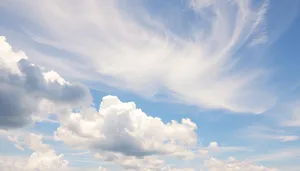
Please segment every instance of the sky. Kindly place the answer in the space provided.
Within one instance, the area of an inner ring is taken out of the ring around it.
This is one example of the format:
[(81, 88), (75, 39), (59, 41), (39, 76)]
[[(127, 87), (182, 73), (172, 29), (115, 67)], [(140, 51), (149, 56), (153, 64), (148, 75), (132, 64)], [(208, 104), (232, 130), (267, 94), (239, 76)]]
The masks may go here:
[(2, 0), (0, 4), (0, 171), (77, 171), (81, 170), (96, 171), (300, 171), (300, 74), (299, 70), (300, 40), (300, 1), (296, 0), (283, 1), (269, 0), (91, 0), (84, 1), (58, 0), (48, 1)]

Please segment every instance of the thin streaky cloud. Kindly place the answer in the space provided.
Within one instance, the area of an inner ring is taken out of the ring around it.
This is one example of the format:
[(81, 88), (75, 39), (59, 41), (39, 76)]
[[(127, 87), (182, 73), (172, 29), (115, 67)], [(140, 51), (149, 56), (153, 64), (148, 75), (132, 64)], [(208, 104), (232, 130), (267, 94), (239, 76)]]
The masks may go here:
[[(252, 8), (252, 1), (248, 0), (240, 1), (233, 0), (229, 1), (191, 1), (189, 12), (193, 13), (201, 18), (202, 14), (208, 17), (207, 25), (201, 26), (201, 21), (195, 21), (196, 29), (186, 37), (178, 34), (162, 22), (160, 23), (149, 17), (152, 13), (146, 10), (140, 10), (139, 18), (131, 16), (128, 10), (116, 1), (89, 1), (85, 3), (72, 3), (55, 1), (47, 2), (29, 2), (9, 3), (8, 8), (16, 11), (26, 19), (42, 30), (42, 33), (35, 33), (31, 28), (24, 26), (25, 31), (30, 33), (31, 38), (40, 43), (77, 54), (77, 58), (71, 61), (83, 65), (98, 74), (97, 80), (108, 85), (135, 92), (143, 96), (154, 98), (156, 94), (164, 94), (170, 98), (185, 103), (199, 106), (203, 108), (220, 108), (236, 112), (261, 113), (273, 106), (276, 100), (276, 94), (264, 82), (267, 72), (262, 66), (257, 66), (246, 69), (239, 69), (239, 63), (232, 63), (238, 56), (251, 62), (251, 57), (246, 54), (239, 54), (240, 51), (249, 51), (246, 45), (257, 45), (265, 40), (268, 35), (266, 17), (270, 1), (265, 0), (260, 3), (257, 8)], [(160, 16), (162, 21), (167, 20), (169, 16)], [(196, 40), (189, 39), (194, 35), (198, 36)], [(166, 39), (165, 33), (170, 33)], [(147, 21), (146, 24), (139, 21)]]

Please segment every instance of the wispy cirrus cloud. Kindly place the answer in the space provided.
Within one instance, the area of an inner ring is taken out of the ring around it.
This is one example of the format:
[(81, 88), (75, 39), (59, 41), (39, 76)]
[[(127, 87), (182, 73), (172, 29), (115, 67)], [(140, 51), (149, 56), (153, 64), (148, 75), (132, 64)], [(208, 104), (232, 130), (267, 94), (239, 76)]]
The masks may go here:
[[(177, 171), (182, 170), (192, 171), (201, 167), (207, 171), (232, 170), (249, 170), (270, 171), (275, 169), (262, 166), (257, 163), (274, 160), (283, 160), (280, 156), (295, 159), (295, 150), (284, 153), (267, 156), (257, 156), (251, 160), (239, 161), (233, 158), (227, 160), (207, 159), (213, 155), (219, 156), (230, 153), (246, 152), (252, 147), (220, 146), (217, 142), (210, 143), (208, 147), (198, 147), (198, 125), (189, 119), (166, 121), (157, 117), (151, 117), (136, 107), (135, 102), (122, 102), (115, 96), (105, 96), (99, 110), (91, 106), (90, 94), (85, 86), (67, 82), (53, 69), (70, 80), (75, 78), (83, 81), (93, 81), (113, 87), (134, 92), (145, 97), (156, 99), (165, 98), (171, 101), (195, 105), (201, 108), (229, 110), (238, 113), (261, 113), (271, 108), (280, 92), (275, 89), (276, 85), (269, 82), (270, 74), (256, 56), (274, 41), (274, 33), (268, 26), (278, 29), (270, 19), (284, 16), (278, 8), (285, 9), (284, 14), (293, 11), (289, 6), (297, 5), (297, 0), (289, 0), (289, 5), (276, 8), (276, 15), (270, 15), (275, 1), (223, 0), (164, 1), (158, 5), (153, 1), (118, 1), (92, 0), (84, 2), (74, 1), (5, 1), (0, 1), (0, 33), (7, 34), (10, 40), (20, 43), (30, 54), (30, 58), (34, 65), (26, 59), (28, 55), (13, 49), (1, 38), (0, 57), (0, 116), (4, 116), (0, 123), (0, 128), (20, 128), (34, 121), (54, 122), (58, 128), (42, 123), (44, 129), (53, 129), (55, 136), (47, 139), (55, 144), (55, 140), (62, 141), (71, 150), (80, 149), (77, 158), (75, 151), (69, 152), (77, 164), (87, 162), (101, 165), (103, 161), (123, 169), (141, 170), (145, 167), (149, 170)], [(50, 144), (44, 144), (40, 135), (29, 134), (22, 140), (11, 134), (7, 138), (20, 152), (33, 151), (32, 155), (22, 159), (4, 156), (0, 157), (0, 170), (6, 170), (55, 169), (67, 166), (68, 161), (63, 154), (58, 156)], [(260, 129), (248, 137), (254, 140), (276, 140), (283, 144), (294, 144), (299, 138), (295, 133), (276, 129)], [(282, 126), (299, 126), (296, 105), (291, 108), (292, 120), (284, 120)], [(68, 110), (58, 113), (54, 120), (45, 117), (50, 113), (54, 113), (65, 103)], [(286, 28), (292, 17), (284, 18), (280, 25)], [(184, 162), (178, 169), (174, 161), (169, 166), (168, 159)], [(2, 23), (2, 14), (14, 19)], [(83, 102), (85, 106), (77, 110), (72, 109)], [(1, 137), (10, 133), (0, 129)], [(199, 124), (199, 129), (205, 129), (205, 124)], [(203, 165), (199, 166), (199, 158), (203, 159)], [(216, 133), (224, 133), (219, 128)], [(97, 170), (107, 170), (100, 166)], [(229, 141), (236, 141), (235, 137)], [(77, 168), (65, 168), (73, 170)]]
[(295, 132), (292, 132), (281, 127), (270, 127), (262, 125), (255, 125), (247, 127), (243, 130), (240, 131), (240, 135), (241, 133), (243, 138), (262, 140), (276, 141), (285, 142), (298, 141), (300, 138)]
[(285, 117), (281, 122), (282, 125), (288, 127), (300, 127), (300, 103), (298, 100), (298, 102), (285, 106), (285, 110), (283, 110)]
[[(9, 130), (12, 128), (19, 128), (24, 126), (22, 117), (18, 117), (20, 122), (9, 127), (3, 123), (0, 126), (8, 130), (0, 130), (1, 138), (5, 137), (18, 149), (22, 151), (32, 150), (31, 156), (23, 157), (10, 157), (3, 154), (0, 158), (0, 169), (5, 171), (12, 170), (20, 171), (27, 170), (49, 170), (72, 171), (80, 170), (79, 167), (72, 167), (68, 165), (70, 161), (76, 162), (76, 160), (68, 160), (63, 153), (57, 154), (51, 144), (45, 144), (44, 139), (53, 142), (56, 140), (61, 141), (70, 148), (77, 149), (86, 152), (79, 154), (94, 156), (80, 162), (95, 162), (96, 165), (101, 163), (97, 160), (121, 167), (126, 170), (140, 170), (144, 168), (155, 171), (157, 170), (166, 171), (194, 171), (194, 166), (189, 167), (185, 167), (167, 163), (164, 157), (172, 157), (185, 161), (199, 159), (199, 157), (210, 157), (202, 153), (206, 150), (212, 153), (223, 153), (231, 151), (245, 150), (241, 148), (219, 146), (216, 142), (212, 142), (207, 148), (199, 148), (197, 141), (197, 125), (188, 118), (184, 119), (179, 122), (173, 120), (168, 123), (164, 123), (160, 118), (149, 116), (140, 109), (137, 108), (135, 102), (122, 102), (115, 96), (104, 96), (98, 111), (92, 106), (87, 105), (90, 101), (90, 95), (88, 91), (83, 98), (73, 98), (70, 100), (59, 88), (66, 85), (62, 90), (68, 89), (74, 85), (66, 81), (54, 72), (44, 72), (44, 68), (29, 63), (21, 54), (14, 52), (9, 44), (2, 38), (3, 49), (1, 63), (2, 74), (15, 74), (17, 82), (8, 82), (9, 83), (19, 83), (11, 85), (25, 91), (25, 95), (35, 97), (34, 102), (28, 101), (31, 105), (40, 105), (39, 97), (54, 101), (53, 108), (58, 110), (62, 102), (67, 104), (62, 112), (54, 113), (58, 119), (55, 123), (60, 125), (54, 133), (54, 138), (26, 132), (27, 131)], [(36, 117), (50, 114), (47, 108), (42, 102), (42, 106), (45, 113), (33, 110), (29, 112), (19, 113), (35, 122), (34, 116)], [(209, 170), (214, 169), (222, 170), (225, 165), (202, 165)], [(82, 88), (74, 92), (71, 97), (77, 97), (76, 93), (80, 94), (85, 88), (83, 85)], [(19, 60), (26, 60), (25, 70), (18, 64)], [(25, 84), (21, 81), (26, 81), (27, 77), (31, 78), (32, 82)], [(83, 104), (80, 109), (74, 110), (78, 103)], [(245, 167), (253, 168), (260, 167), (255, 165), (246, 165)], [(91, 168), (91, 170), (106, 170), (100, 166), (99, 168)], [(12, 120), (8, 117), (15, 117), (15, 115), (7, 115), (5, 119)], [(1, 105), (12, 105), (9, 103), (5, 103), (1, 100)], [(15, 106), (20, 107), (21, 103), (16, 103)], [(2, 111), (2, 116), (7, 111)], [(3, 86), (6, 82), (1, 82)], [(37, 86), (32, 89), (32, 85)]]
[(257, 156), (254, 158), (250, 160), (254, 162), (263, 161), (280, 161), (284, 159), (291, 159), (296, 158), (296, 160), (299, 156), (300, 149), (298, 148), (286, 148), (284, 149), (277, 149), (276, 151), (272, 151), (267, 154), (259, 155), (261, 156)]
[[(187, 25), (186, 34), (180, 34), (174, 30), (183, 23), (173, 23), (172, 27), (165, 22), (169, 20), (170, 15), (160, 16), (160, 21), (150, 15), (154, 12), (143, 7), (143, 2), (132, 2), (132, 4), (138, 4), (139, 10), (134, 10), (134, 6), (125, 6), (118, 1), (89, 1), (85, 3), (76, 2), (71, 3), (58, 1), (44, 2), (29, 2), (19, 1), (5, 4), (6, 9), (15, 10), (27, 22), (33, 23), (29, 28), (25, 23), (22, 27), (25, 34), (29, 33), (33, 40), (44, 45), (73, 54), (72, 63), (76, 63), (79, 68), (71, 68), (75, 71), (89, 72), (96, 75), (95, 80), (115, 87), (132, 91), (144, 96), (154, 98), (158, 95), (163, 94), (171, 100), (175, 100), (180, 102), (199, 106), (203, 108), (220, 108), (237, 112), (260, 113), (271, 107), (276, 99), (274, 92), (269, 91), (268, 86), (264, 83), (266, 71), (259, 66), (243, 68), (245, 63), (240, 61), (251, 62), (251, 57), (242, 52), (249, 51), (249, 47), (265, 42), (268, 38), (266, 16), (270, 2), (266, 0), (256, 3), (250, 0), (239, 1), (235, 0), (226, 1), (216, 0), (214, 1), (191, 1), (185, 4), (187, 13), (197, 18), (192, 25)], [(135, 11), (134, 16), (129, 11)], [(63, 63), (69, 63), (65, 59)], [(188, 14), (182, 13), (183, 17)], [(179, 14), (178, 22), (181, 19)]]

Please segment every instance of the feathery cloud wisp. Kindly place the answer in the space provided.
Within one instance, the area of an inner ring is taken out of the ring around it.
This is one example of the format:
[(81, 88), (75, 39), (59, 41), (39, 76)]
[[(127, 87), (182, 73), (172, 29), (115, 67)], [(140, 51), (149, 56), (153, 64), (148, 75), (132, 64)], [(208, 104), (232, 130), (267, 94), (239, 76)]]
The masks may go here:
[[(252, 62), (251, 57), (244, 53), (249, 50), (249, 45), (254, 46), (267, 40), (266, 14), (269, 4), (267, 0), (256, 3), (250, 0), (231, 0), (197, 1), (189, 1), (185, 10), (196, 18), (191, 27), (188, 23), (185, 35), (177, 33), (175, 28), (185, 23), (175, 23), (172, 28), (168, 23), (170, 15), (155, 17), (150, 17), (151, 10), (146, 9), (132, 10), (133, 6), (129, 7), (124, 5), (118, 1), (90, 1), (83, 3), (68, 3), (68, 1), (35, 2), (17, 3), (7, 3), (6, 8), (16, 11), (26, 19), (35, 24), (41, 32), (34, 32), (31, 28), (24, 26), (25, 32), (29, 34), (36, 42), (75, 54), (72, 59), (72, 63), (77, 63), (82, 72), (88, 71), (98, 76), (98, 81), (116, 87), (129, 90), (140, 94), (144, 96), (156, 98), (159, 94), (164, 94), (172, 100), (195, 105), (205, 108), (220, 108), (237, 112), (261, 113), (272, 106), (276, 98), (261, 79), (265, 78), (265, 72), (258, 66), (241, 69), (244, 63), (240, 61)], [(143, 7), (143, 2), (140, 2), (139, 7)], [(135, 11), (133, 15), (127, 11)], [(179, 16), (177, 21), (181, 21)]]

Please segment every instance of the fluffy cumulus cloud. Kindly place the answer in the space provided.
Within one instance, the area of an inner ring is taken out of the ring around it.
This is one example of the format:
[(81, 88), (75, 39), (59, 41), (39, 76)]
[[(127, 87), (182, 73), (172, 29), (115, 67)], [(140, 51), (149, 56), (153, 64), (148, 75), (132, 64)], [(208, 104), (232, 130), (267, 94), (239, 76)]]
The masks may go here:
[[(21, 127), (30, 123), (31, 123), (34, 117), (38, 118), (39, 114), (55, 112), (59, 106), (68, 106), (73, 107), (80, 106), (84, 104), (89, 104), (91, 101), (88, 89), (78, 84), (69, 83), (59, 76), (59, 74), (52, 70), (48, 71), (38, 66), (31, 63), (30, 62), (24, 52), (14, 52), (11, 47), (6, 41), (6, 37), (0, 37), (0, 113), (0, 128), (14, 128)], [(50, 107), (54, 105), (56, 107)]]
[[(18, 134), (9, 132), (4, 133), (10, 141), (23, 148), (22, 149), (26, 148), (32, 151), (31, 155), (27, 157), (23, 156), (22, 157), (12, 156), (0, 156), (0, 170), (3, 171), (51, 171), (55, 170), (60, 171), (78, 171), (82, 169), (69, 166), (69, 161), (65, 159), (64, 154), (57, 154), (53, 148), (49, 144), (44, 144), (43, 140), (43, 136), (35, 134), (29, 133), (22, 133)], [(105, 168), (100, 166), (97, 168), (86, 168), (86, 170), (91, 171), (109, 171)]]
[[(29, 157), (22, 157), (4, 156), (0, 156), (0, 167), (1, 171), (51, 171), (55, 170), (60, 171), (78, 171), (82, 170), (82, 168), (78, 168), (70, 167), (66, 164), (69, 162), (63, 159), (63, 155), (56, 155), (54, 151), (50, 151), (46, 153), (34, 153)], [(103, 167), (99, 167), (97, 168), (84, 168), (84, 170), (89, 171), (107, 171), (109, 170)]]
[[(59, 125), (54, 134), (54, 140), (62, 141), (70, 147), (82, 150), (88, 150), (97, 160), (120, 166), (123, 170), (141, 171), (195, 171), (194, 166), (183, 168), (165, 162), (166, 157), (184, 160), (198, 159), (199, 150), (208, 158), (211, 151), (238, 150), (230, 147), (221, 147), (214, 141), (207, 147), (201, 149), (197, 143), (197, 125), (187, 118), (177, 121), (164, 122), (159, 118), (149, 116), (136, 106), (135, 102), (122, 102), (115, 96), (104, 96), (98, 110), (91, 106), (91, 96), (87, 88), (78, 84), (73, 84), (64, 80), (58, 73), (30, 63), (24, 52), (14, 52), (4, 37), (0, 37), (0, 114), (1, 118), (0, 123), (0, 136), (6, 135), (9, 141), (22, 151), (31, 150), (32, 154), (26, 157), (0, 156), (0, 170), (7, 171), (76, 171), (82, 169), (69, 167), (69, 161), (65, 159), (64, 154), (59, 154), (48, 144), (44, 144), (42, 136), (30, 133), (22, 133), (18, 134), (7, 128), (17, 128), (28, 124), (38, 118), (46, 117), (51, 113), (56, 113)], [(203, 167), (208, 171), (233, 171), (242, 169), (246, 171), (275, 171), (275, 169), (270, 169), (247, 162), (241, 162), (233, 159), (222, 161), (213, 158), (205, 161)], [(91, 168), (91, 171), (109, 171), (105, 168)]]
[[(105, 1), (92, 0), (84, 3), (74, 3), (70, 1), (52, 1), (48, 3), (32, 1), (9, 2), (5, 4), (6, 10), (21, 16), (23, 20), (34, 23), (32, 27), (27, 27), (23, 23), (23, 27), (29, 34), (32, 41), (77, 55), (71, 60), (50, 59), (59, 62), (54, 65), (47, 58), (35, 59), (75, 77), (84, 75), (85, 79), (92, 79), (119, 88), (126, 89), (147, 97), (154, 98), (166, 97), (168, 100), (195, 105), (205, 108), (219, 108), (239, 112), (260, 113), (270, 108), (274, 103), (277, 96), (268, 91), (270, 87), (265, 84), (266, 72), (258, 65), (250, 66), (253, 62), (254, 51), (248, 56), (246, 52), (258, 44), (264, 43), (268, 40), (266, 16), (268, 11), (268, 0), (257, 1), (253, 0), (201, 0), (177, 1), (168, 6), (150, 7), (159, 11), (152, 11), (147, 8), (144, 1), (136, 1), (131, 3), (138, 3), (129, 7), (118, 1)], [(168, 10), (173, 7), (181, 9), (173, 13)], [(177, 33), (183, 25), (185, 31)], [(191, 17), (196, 19), (189, 23)], [(295, 0), (287, 5), (295, 4)], [(189, 7), (182, 10), (182, 6)], [(139, 6), (143, 9), (134, 9)], [(261, 47), (256, 47), (255, 52)], [(41, 30), (38, 34), (35, 30)], [(161, 8), (165, 12), (160, 12)]]
[(173, 121), (169, 123), (165, 123), (159, 118), (149, 116), (140, 109), (137, 108), (134, 102), (121, 102), (116, 96), (105, 96), (102, 101), (98, 112), (93, 107), (76, 113), (70, 113), (63, 115), (60, 119), (61, 126), (57, 130), (55, 134), (57, 139), (60, 140), (73, 147), (84, 148), (101, 152), (110, 152), (119, 153), (126, 156), (135, 156), (140, 157), (154, 155), (172, 155), (187, 159), (192, 158), (194, 154), (188, 147), (194, 147), (197, 143), (196, 124), (189, 119), (182, 119), (181, 122)]
[[(68, 167), (68, 161), (64, 160), (64, 155), (62, 154), (57, 155), (55, 151), (49, 145), (43, 144), (41, 135), (32, 134), (30, 134), (25, 137), (23, 137), (24, 142), (22, 144), (34, 152), (28, 157), (6, 157), (4, 156), (0, 157), (0, 170), (7, 171), (43, 171), (62, 170), (66, 170)], [(14, 139), (19, 140), (20, 136)]]

